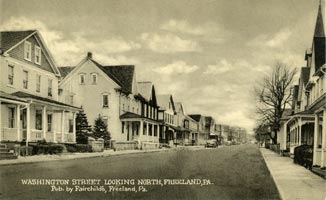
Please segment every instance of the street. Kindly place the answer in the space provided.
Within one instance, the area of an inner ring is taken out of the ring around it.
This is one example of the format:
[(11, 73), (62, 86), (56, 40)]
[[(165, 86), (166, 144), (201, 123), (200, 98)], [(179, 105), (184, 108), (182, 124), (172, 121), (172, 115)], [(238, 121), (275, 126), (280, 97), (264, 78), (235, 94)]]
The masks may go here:
[[(0, 178), (1, 192), (0, 199), (224, 199), (280, 199), (277, 190), (260, 153), (256, 145), (236, 145), (213, 149), (184, 150), (138, 154), (133, 154), (72, 160), (47, 162), (42, 163), (0, 166)], [(105, 193), (100, 191), (90, 192), (75, 192), (55, 191), (51, 192), (51, 187), (48, 185), (37, 186), (33, 185), (23, 185), (21, 180), (29, 178), (40, 179), (99, 179), (103, 180), (128, 179), (140, 180), (147, 179), (171, 179), (205, 179), (212, 183), (207, 185), (148, 185), (144, 186), (148, 192), (134, 192), (118, 191)]]

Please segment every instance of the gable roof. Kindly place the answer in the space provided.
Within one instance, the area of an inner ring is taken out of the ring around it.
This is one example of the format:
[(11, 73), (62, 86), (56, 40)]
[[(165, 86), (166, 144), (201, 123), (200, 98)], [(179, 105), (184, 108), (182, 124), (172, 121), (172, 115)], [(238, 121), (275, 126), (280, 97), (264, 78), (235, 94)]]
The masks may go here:
[(158, 107), (159, 105), (161, 109), (162, 108), (166, 110), (167, 108), (168, 110), (170, 100), (171, 102), (172, 109), (175, 113), (175, 107), (172, 95), (170, 94), (159, 94), (161, 95), (157, 95), (157, 99)]
[(316, 22), (314, 34), (314, 37), (325, 37), (324, 26), (322, 12), (321, 3), (321, 1), (319, 5), (318, 12)]
[(199, 114), (193, 114), (189, 115), (191, 118), (198, 122), (200, 121), (201, 117), (201, 115)]
[(310, 74), (310, 67), (302, 67), (301, 70), (301, 76), (304, 86), (308, 83)]
[(151, 82), (137, 82), (137, 86), (139, 94), (147, 100), (149, 101), (151, 97), (152, 93), (152, 91), (153, 83)]
[(59, 70), (61, 74), (62, 78), (65, 78), (75, 67), (66, 66), (64, 67), (58, 67)]
[(28, 30), (26, 31), (1, 31), (0, 34), (0, 50), (1, 48), (0, 54), (2, 54), (20, 42), (32, 34), (36, 32), (36, 30)]
[(132, 93), (133, 80), (134, 76), (135, 66), (131, 65), (118, 65), (116, 66), (103, 66), (103, 68), (107, 74), (108, 73), (113, 74), (119, 81), (121, 84), (121, 85), (127, 92)]
[(0, 34), (0, 54), (6, 54), (13, 49), (29, 38), (33, 36), (34, 36), (36, 40), (42, 48), (43, 49), (42, 51), (50, 65), (53, 71), (56, 76), (61, 76), (60, 72), (57, 66), (51, 53), (47, 47), (40, 33), (36, 30), (28, 30), (26, 31), (1, 31)]

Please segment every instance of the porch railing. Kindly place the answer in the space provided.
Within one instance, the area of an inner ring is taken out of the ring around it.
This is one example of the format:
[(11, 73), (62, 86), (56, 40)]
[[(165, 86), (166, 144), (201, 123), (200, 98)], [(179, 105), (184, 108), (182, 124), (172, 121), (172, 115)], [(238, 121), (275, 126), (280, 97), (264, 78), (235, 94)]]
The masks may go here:
[(30, 140), (32, 141), (36, 141), (44, 139), (43, 138), (43, 131), (41, 130), (31, 130), (31, 136)]
[(18, 140), (17, 133), (18, 129), (16, 128), (2, 128), (1, 133), (1, 139), (4, 141), (16, 141)]

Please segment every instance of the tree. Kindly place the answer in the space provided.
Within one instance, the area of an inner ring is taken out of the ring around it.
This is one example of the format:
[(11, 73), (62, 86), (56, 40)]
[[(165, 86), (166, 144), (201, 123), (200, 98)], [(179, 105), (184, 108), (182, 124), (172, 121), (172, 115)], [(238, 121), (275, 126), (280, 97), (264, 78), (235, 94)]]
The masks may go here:
[(85, 113), (84, 112), (83, 108), (80, 108), (83, 110), (81, 110), (77, 113), (76, 120), (76, 142), (79, 143), (83, 144), (87, 144), (88, 136), (90, 136), (91, 128), (88, 124), (87, 117)]
[(262, 125), (269, 126), (274, 135), (271, 136), (274, 144), (278, 143), (277, 142), (277, 133), (280, 129), (281, 123), (281, 119), (286, 106), (290, 105), (292, 99), (292, 95), (291, 86), (294, 80), (295, 75), (297, 71), (296, 69), (292, 69), (283, 63), (277, 62), (273, 69), (271, 74), (264, 76), (261, 83), (255, 90), (256, 95), (258, 99), (257, 112), (260, 118), (260, 122)]
[(99, 115), (95, 120), (95, 122), (93, 130), (93, 135), (96, 139), (100, 138), (104, 139), (105, 142), (107, 142), (111, 139), (110, 134), (107, 129), (107, 126), (104, 121), (102, 117)]

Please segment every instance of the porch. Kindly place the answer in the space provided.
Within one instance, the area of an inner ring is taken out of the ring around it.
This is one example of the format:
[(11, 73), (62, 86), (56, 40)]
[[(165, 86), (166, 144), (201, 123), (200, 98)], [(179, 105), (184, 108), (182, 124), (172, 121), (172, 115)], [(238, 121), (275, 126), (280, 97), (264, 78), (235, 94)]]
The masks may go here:
[(283, 137), (287, 137), (282, 140), (281, 141), (287, 145), (281, 144), (281, 150), (287, 150), (290, 152), (290, 156), (294, 154), (294, 149), (298, 146), (302, 145), (303, 144), (312, 145), (313, 143), (314, 127), (314, 118), (312, 114), (308, 114), (308, 113), (303, 114), (298, 113), (290, 118), (284, 125), (283, 129), (284, 133)]
[[(3, 141), (22, 142), (20, 141), (34, 142), (42, 140), (46, 140), (48, 142), (75, 143), (75, 121), (76, 113), (79, 109), (75, 107), (51, 100), (46, 101), (45, 98), (36, 96), (21, 92), (19, 92), (12, 94), (8, 94), (0, 93), (0, 142)], [(8, 98), (13, 98), (16, 100), (10, 99)]]
[(313, 159), (313, 166), (318, 167), (322, 168), (320, 169), (325, 169), (326, 165), (326, 108), (322, 106), (322, 108), (316, 111), (315, 114), (315, 121), (314, 140)]
[(142, 117), (142, 116), (132, 113), (128, 112), (120, 116), (120, 118), (122, 125), (122, 134), (126, 133), (126, 140), (129, 141), (137, 141), (140, 143), (159, 143), (159, 141), (160, 123), (154, 120)]

